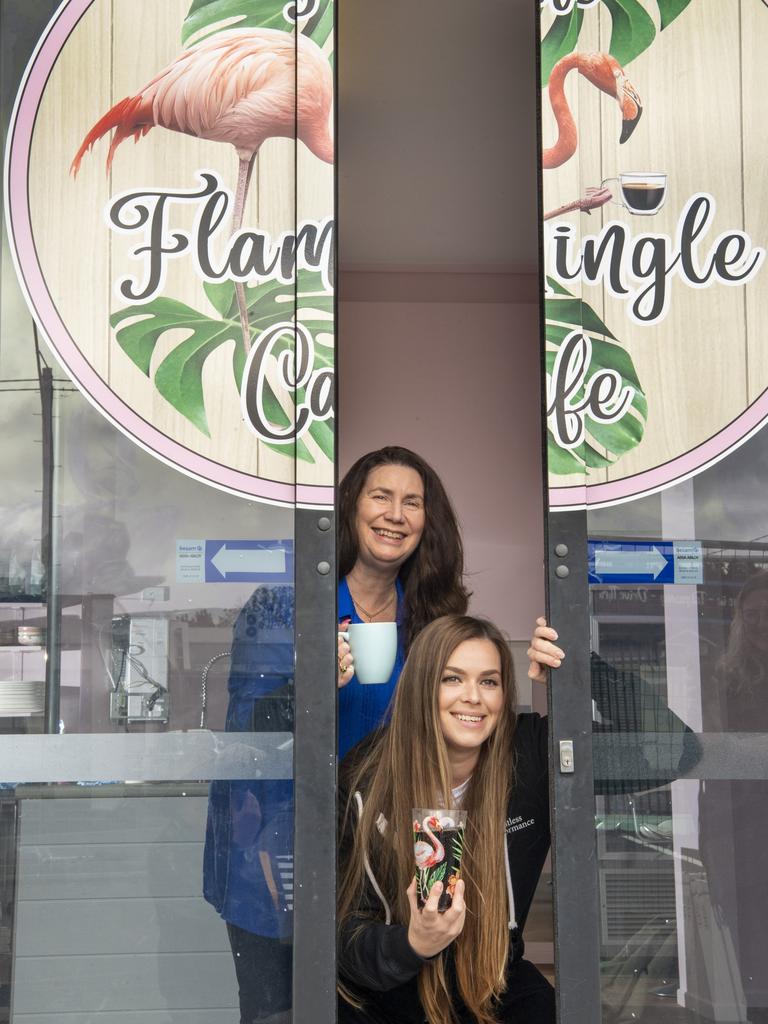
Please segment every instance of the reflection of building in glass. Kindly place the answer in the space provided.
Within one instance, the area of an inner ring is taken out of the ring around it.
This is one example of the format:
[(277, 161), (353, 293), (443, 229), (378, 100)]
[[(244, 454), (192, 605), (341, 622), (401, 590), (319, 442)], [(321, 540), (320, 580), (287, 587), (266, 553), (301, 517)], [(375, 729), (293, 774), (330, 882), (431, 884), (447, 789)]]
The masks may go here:
[[(593, 696), (612, 708), (616, 720), (637, 721), (658, 740), (664, 724), (661, 706), (679, 707), (692, 689), (698, 696), (704, 752), (714, 741), (719, 762), (708, 760), (700, 772), (693, 766), (692, 778), (644, 791), (597, 796), (598, 857), (602, 908), (603, 994), (607, 1019), (642, 1010), (653, 1020), (666, 1020), (664, 1006), (691, 1012), (674, 1020), (764, 1021), (768, 1012), (768, 968), (764, 965), (768, 936), (761, 851), (768, 845), (768, 781), (746, 767), (747, 777), (740, 779), (738, 766), (760, 763), (752, 749), (768, 728), (768, 570), (768, 546), (758, 542), (704, 542), (704, 583), (693, 592), (655, 585), (591, 587), (593, 646), (616, 673), (628, 673), (643, 682), (628, 702), (626, 688), (616, 687), (608, 673), (593, 675)], [(693, 599), (696, 614), (676, 636), (674, 608)], [(681, 670), (670, 650), (689, 652)], [(737, 747), (727, 734), (738, 734)]]

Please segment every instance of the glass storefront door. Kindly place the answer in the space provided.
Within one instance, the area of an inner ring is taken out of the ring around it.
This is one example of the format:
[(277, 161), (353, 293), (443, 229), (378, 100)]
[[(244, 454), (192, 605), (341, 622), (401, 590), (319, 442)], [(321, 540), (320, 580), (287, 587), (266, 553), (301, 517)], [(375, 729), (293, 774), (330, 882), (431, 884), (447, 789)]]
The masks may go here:
[[(588, 596), (589, 616), (582, 616), (583, 637), (569, 629), (570, 675), (555, 678), (552, 694), (557, 758), (561, 739), (575, 740), (574, 775), (555, 769), (556, 895), (561, 1002), (574, 1021), (764, 1021), (768, 1012), (768, 969), (764, 955), (768, 901), (762, 879), (768, 793), (766, 702), (763, 684), (768, 565), (761, 479), (768, 449), (765, 429), (736, 452), (692, 480), (626, 507), (552, 515), (552, 614), (559, 623), (567, 616), (568, 591)], [(557, 555), (557, 544), (565, 542), (569, 518), (589, 527), (589, 572), (557, 576), (557, 567), (574, 564), (568, 555)], [(656, 583), (652, 575), (676, 572), (677, 582)], [(578, 929), (579, 943), (570, 942), (571, 928)]]
[[(335, 609), (333, 502), (333, 142), (311, 118), (330, 117), (332, 98), (333, 3), (263, 5), (230, 36), (216, 4), (22, 3), (2, 0), (2, 111), (7, 183), (0, 300), (2, 467), (0, 571), (0, 1021), (29, 1024), (231, 1024), (250, 1019), (332, 1021), (335, 1017), (334, 951)], [(186, 45), (200, 40), (252, 70), (260, 54), (285, 61), (281, 110), (251, 156), (224, 130), (227, 79), (184, 78)], [(178, 75), (171, 114), (158, 95), (141, 116), (155, 118), (153, 131), (123, 104), (165, 66)], [(321, 83), (323, 110), (302, 106), (302, 90)], [(129, 140), (108, 154), (110, 130)], [(246, 189), (242, 227), (233, 209)]]
[[(756, 183), (766, 154), (765, 132), (756, 131), (748, 113), (768, 32), (768, 9), (763, 2), (548, 2), (541, 4), (545, 334), (548, 428), (550, 613), (568, 653), (551, 689), (556, 950), (560, 1019), (564, 1022), (756, 1022), (768, 1020), (767, 895), (762, 879), (768, 802), (765, 607), (768, 603), (765, 494), (768, 445), (764, 332), (766, 218), (764, 198)], [(694, 124), (697, 99), (709, 90), (714, 63), (730, 68), (702, 132)]]

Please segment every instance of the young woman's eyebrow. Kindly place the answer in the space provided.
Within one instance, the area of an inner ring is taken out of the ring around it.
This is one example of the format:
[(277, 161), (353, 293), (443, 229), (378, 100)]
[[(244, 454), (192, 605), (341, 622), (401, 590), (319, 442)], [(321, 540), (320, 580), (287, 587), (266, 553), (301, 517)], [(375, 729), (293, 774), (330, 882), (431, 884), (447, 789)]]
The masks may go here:
[[(445, 665), (443, 672), (451, 672), (458, 675), (465, 676), (467, 673), (462, 669), (448, 665)], [(484, 677), (493, 676), (501, 677), (500, 671), (495, 669), (489, 669), (478, 674)]]

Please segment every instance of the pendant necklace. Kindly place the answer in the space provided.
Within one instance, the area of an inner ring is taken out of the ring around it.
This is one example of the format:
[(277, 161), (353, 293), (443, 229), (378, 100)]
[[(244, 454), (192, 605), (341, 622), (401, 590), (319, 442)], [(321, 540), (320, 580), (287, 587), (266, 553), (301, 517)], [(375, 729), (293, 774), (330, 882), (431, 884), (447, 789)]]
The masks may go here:
[(390, 595), (385, 604), (373, 612), (368, 611), (355, 597), (350, 588), (350, 596), (352, 597), (353, 603), (358, 612), (367, 619), (369, 623), (375, 621), (373, 620), (387, 610), (388, 610), (396, 596), (396, 591)]

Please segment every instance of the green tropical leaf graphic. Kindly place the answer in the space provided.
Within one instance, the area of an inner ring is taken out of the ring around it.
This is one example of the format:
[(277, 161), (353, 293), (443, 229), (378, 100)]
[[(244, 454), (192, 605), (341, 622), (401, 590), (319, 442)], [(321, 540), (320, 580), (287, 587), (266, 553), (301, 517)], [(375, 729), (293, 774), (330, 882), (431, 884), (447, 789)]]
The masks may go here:
[(668, 27), (682, 12), (691, 2), (691, 0), (657, 0), (660, 14), (660, 22), (662, 31)]
[(334, 23), (334, 17), (333, 0), (321, 0), (317, 13), (308, 22), (301, 30), (310, 37), (318, 46), (322, 47), (333, 31)]
[[(267, 28), (290, 31), (293, 25), (285, 16), (284, 11), (290, 0), (193, 0), (182, 26), (181, 39), (183, 46), (191, 41), (198, 42), (218, 31), (234, 28)], [(319, 0), (317, 11), (302, 25), (302, 32), (310, 37), (321, 47), (333, 31), (333, 0)]]
[[(692, 0), (645, 0), (644, 4), (637, 0), (601, 0), (602, 4), (609, 13), (612, 21), (611, 37), (608, 52), (625, 67), (652, 44), (657, 35), (655, 23), (649, 12), (655, 4), (658, 9), (660, 31), (664, 30), (688, 7)], [(546, 86), (553, 68), (558, 61), (578, 48), (578, 42), (585, 16), (589, 17), (600, 8), (596, 7), (586, 11), (575, 7), (569, 14), (560, 16), (555, 19), (541, 44), (541, 62), (542, 86)]]
[[(205, 292), (218, 317), (194, 309), (176, 300), (162, 297), (145, 304), (135, 304), (114, 312), (110, 318), (119, 345), (141, 372), (153, 379), (159, 394), (206, 436), (210, 436), (203, 382), (203, 368), (208, 357), (222, 345), (231, 341), (233, 378), (238, 392), (242, 384), (245, 361), (234, 284), (229, 282), (205, 282)], [(315, 355), (313, 370), (333, 367), (333, 296), (325, 293), (321, 273), (301, 270), (296, 285), (270, 281), (245, 289), (252, 339), (277, 323), (298, 319), (313, 336)], [(265, 383), (262, 405), (266, 416), (273, 425), (285, 429), (292, 421), (269, 384)], [(333, 418), (312, 421), (308, 432), (326, 457), (333, 458), (334, 444)], [(183, 330), (186, 334), (160, 362), (153, 374), (152, 363), (155, 349), (166, 331)], [(313, 463), (316, 458), (301, 438), (286, 445), (268, 443), (269, 447), (285, 455)], [(285, 336), (273, 347), (275, 355), (292, 348), (291, 337)], [(306, 399), (305, 388), (298, 388), (294, 400), (298, 405)]]
[(542, 86), (546, 86), (553, 68), (558, 61), (576, 49), (577, 42), (583, 21), (584, 13), (583, 9), (576, 7), (568, 14), (556, 18), (545, 37), (542, 41), (540, 55)]
[(432, 869), (430, 875), (428, 883), (428, 887), (431, 891), (431, 888), (436, 882), (444, 880), (446, 871), (447, 864), (444, 862)]
[[(558, 291), (562, 297), (547, 299), (545, 303), (545, 335), (548, 348), (545, 358), (547, 374), (552, 374), (560, 346), (576, 331), (588, 338), (591, 346), (591, 356), (586, 375), (587, 381), (602, 370), (612, 370), (619, 376), (622, 388), (629, 385), (634, 391), (631, 405), (620, 419), (611, 423), (599, 422), (586, 413), (586, 438), (576, 449), (566, 449), (559, 444), (552, 430), (548, 428), (548, 469), (552, 475), (565, 475), (584, 472), (586, 468), (602, 468), (612, 465), (623, 455), (637, 446), (642, 439), (648, 414), (647, 400), (631, 357), (591, 307), (584, 301), (570, 296), (561, 286)], [(583, 385), (571, 398), (576, 404), (584, 398)]]
[(653, 21), (638, 0), (603, 0), (603, 3), (610, 13), (612, 21), (612, 30), (609, 53), (624, 67), (651, 45), (656, 35), (656, 29)]

